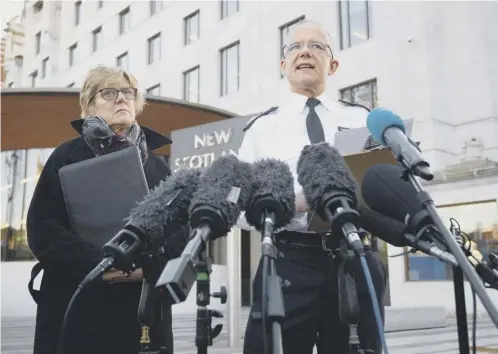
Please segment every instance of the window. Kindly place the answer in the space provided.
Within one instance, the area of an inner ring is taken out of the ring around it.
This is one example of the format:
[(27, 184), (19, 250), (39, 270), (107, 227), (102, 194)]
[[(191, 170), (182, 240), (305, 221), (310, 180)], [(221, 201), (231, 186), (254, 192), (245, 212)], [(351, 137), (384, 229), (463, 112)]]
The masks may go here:
[(35, 36), (35, 55), (39, 54), (41, 49), (41, 32), (37, 32)]
[(31, 75), (30, 73), (31, 82), (31, 86), (32, 88), (36, 87), (36, 83), (38, 75), (38, 71), (34, 71)]
[[(472, 248), (478, 250), (484, 257), (484, 261), (489, 261), (489, 253), (498, 253), (498, 206), (496, 200), (463, 204), (437, 207), (439, 214), (447, 226), (450, 227), (450, 218), (454, 218), (460, 226), (460, 230), (466, 233), (472, 241)], [(410, 253), (406, 256), (406, 277), (408, 281), (448, 280), (452, 280), (452, 267), (435, 258), (420, 252), (415, 253)]]
[(12, 80), (10, 83), (9, 81), (8, 88), (10, 88), (14, 87), (14, 83)]
[(227, 95), (234, 92), (238, 91), (240, 82), (239, 77), (239, 41), (233, 44), (220, 50), (221, 58), (221, 96)]
[(305, 19), (305, 15), (300, 17), (292, 21), (287, 23), (279, 28), (280, 32), (280, 54), (282, 58), (283, 56), (283, 48), (284, 46), (289, 44), (289, 35), (292, 29), (300, 23)]
[(104, 3), (104, 1), (102, 0), (98, 0), (97, 3), (97, 8), (100, 9), (103, 7)]
[(68, 83), (67, 87), (70, 88), (74, 87), (75, 83), (76, 82), (73, 82), (69, 84)]
[(341, 45), (341, 49), (345, 49), (367, 40), (371, 37), (371, 1), (343, 1), (338, 1), (339, 7), (339, 11), (340, 17), (339, 21), (340, 25)]
[(80, 1), (76, 1), (74, 5), (74, 20), (75, 26), (78, 26), (80, 22), (81, 18), (81, 6), (82, 2)]
[(146, 89), (146, 93), (149, 95), (156, 96), (160, 96), (161, 89), (161, 85), (159, 84), (157, 84), (153, 86)]
[(377, 84), (376, 80), (373, 80), (363, 83), (343, 89), (340, 92), (341, 99), (349, 102), (354, 103), (361, 104), (370, 108), (374, 108), (378, 106), (377, 88)]
[[(305, 18), (305, 16), (302, 16), (298, 18), (279, 27), (280, 35), (280, 45), (279, 52), (280, 58), (283, 58), (283, 48), (284, 46), (289, 44), (289, 35), (292, 29), (297, 25), (302, 22)], [(280, 72), (280, 77), (283, 78), (284, 76), (282, 72)]]
[(75, 54), (77, 47), (77, 42), (70, 47), (69, 48), (69, 67), (72, 67), (74, 65), (75, 61)]
[(99, 27), (92, 31), (92, 51), (95, 52), (99, 49), (100, 37), (102, 29), (102, 28), (100, 25)]
[(223, 19), (239, 11), (239, 1), (237, 0), (221, 0), (220, 5), (221, 3), (221, 19)]
[(1, 168), (2, 173), (0, 177), (2, 189), (1, 198), (1, 235), (2, 239), (1, 246), (1, 261), (11, 261), (36, 260), (31, 252), (27, 241), (26, 226), (26, 218), (28, 210), (38, 178), (48, 158), (54, 149), (49, 147), (48, 149), (28, 149), (5, 151), (0, 152)]
[(48, 67), (49, 57), (46, 57), (42, 62), (42, 68), (41, 77), (44, 78), (47, 76), (47, 71)]
[(184, 79), (184, 100), (198, 103), (200, 99), (200, 68), (201, 67), (197, 66), (191, 69), (190, 69), (183, 73)]
[(161, 58), (161, 34), (159, 33), (148, 39), (148, 63), (149, 65), (157, 61)]
[(152, 16), (158, 12), (162, 9), (162, 1), (160, 0), (149, 0), (149, 4), (150, 16)]
[(126, 52), (117, 57), (117, 66), (123, 69), (124, 70), (128, 70), (128, 53)]
[(119, 13), (119, 34), (123, 34), (129, 30), (130, 28), (130, 11), (129, 7)]
[(184, 18), (184, 35), (185, 33), (184, 43), (185, 45), (189, 44), (199, 38), (200, 34), (200, 14), (199, 10), (195, 12)]

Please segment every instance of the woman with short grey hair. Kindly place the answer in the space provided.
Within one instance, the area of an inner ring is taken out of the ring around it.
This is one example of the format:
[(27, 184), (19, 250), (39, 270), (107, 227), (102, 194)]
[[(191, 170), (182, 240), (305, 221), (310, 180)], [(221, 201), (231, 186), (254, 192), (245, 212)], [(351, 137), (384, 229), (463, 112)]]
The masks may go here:
[[(38, 306), (36, 322), (34, 354), (57, 354), (63, 318), (68, 304), (79, 283), (102, 259), (102, 250), (75, 235), (71, 227), (58, 173), (61, 167), (116, 151), (131, 146), (138, 146), (148, 186), (152, 189), (170, 174), (168, 166), (154, 154), (153, 150), (172, 142), (168, 138), (148, 128), (139, 125), (135, 117), (143, 110), (145, 101), (134, 76), (119, 68), (97, 67), (88, 73), (80, 94), (81, 118), (70, 123), (81, 136), (64, 142), (54, 150), (44, 167), (37, 184), (27, 216), (27, 235), (30, 248), (39, 261), (32, 274), (32, 280), (40, 270), (44, 271), (40, 290), (36, 291), (30, 285), (30, 290)], [(141, 291), (141, 281), (118, 282), (119, 275), (115, 272), (105, 275), (79, 294), (71, 311), (71, 319), (67, 329), (67, 351), (63, 354), (139, 354), (141, 330), (137, 318), (137, 314)], [(173, 354), (171, 326), (171, 308), (169, 308), (169, 317), (163, 320), (170, 325), (169, 333), (160, 333), (168, 337), (168, 353)], [(180, 235), (180, 243), (187, 240)]]

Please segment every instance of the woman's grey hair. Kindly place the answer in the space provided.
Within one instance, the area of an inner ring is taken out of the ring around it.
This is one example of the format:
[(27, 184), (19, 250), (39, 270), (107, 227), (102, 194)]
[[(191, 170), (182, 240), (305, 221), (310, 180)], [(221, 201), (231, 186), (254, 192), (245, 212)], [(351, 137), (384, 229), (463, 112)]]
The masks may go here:
[[(135, 76), (120, 68), (114, 67), (99, 66), (92, 69), (88, 72), (84, 83), (80, 93), (80, 100), (81, 116), (84, 117), (88, 114), (92, 105), (95, 94), (101, 89), (107, 87), (113, 87), (119, 84), (125, 83), (134, 88), (137, 88), (137, 80)], [(135, 101), (135, 105), (136, 115), (139, 115), (143, 110), (144, 106), (146, 103), (143, 93), (138, 89)]]

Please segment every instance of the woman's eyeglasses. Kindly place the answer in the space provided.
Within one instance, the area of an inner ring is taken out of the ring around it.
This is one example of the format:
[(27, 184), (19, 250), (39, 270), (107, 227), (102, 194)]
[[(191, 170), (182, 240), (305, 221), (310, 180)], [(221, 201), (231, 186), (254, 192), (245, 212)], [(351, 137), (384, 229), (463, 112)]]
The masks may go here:
[(137, 89), (135, 88), (125, 88), (121, 89), (111, 88), (104, 88), (96, 92), (95, 96), (99, 93), (101, 93), (102, 98), (106, 100), (116, 100), (120, 92), (124, 95), (125, 99), (130, 100), (134, 100), (136, 97), (137, 93)]

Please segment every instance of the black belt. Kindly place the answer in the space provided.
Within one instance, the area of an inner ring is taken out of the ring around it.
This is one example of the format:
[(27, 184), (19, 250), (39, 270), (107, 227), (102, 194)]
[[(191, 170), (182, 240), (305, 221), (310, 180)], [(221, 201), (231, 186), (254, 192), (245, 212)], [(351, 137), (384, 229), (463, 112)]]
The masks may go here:
[[(277, 244), (294, 246), (306, 248), (322, 249), (322, 250), (331, 252), (332, 251), (337, 251), (340, 247), (340, 239), (330, 233), (319, 234), (317, 233), (305, 233), (293, 231), (282, 231), (274, 235)], [(369, 251), (370, 246), (365, 244), (365, 250)]]

